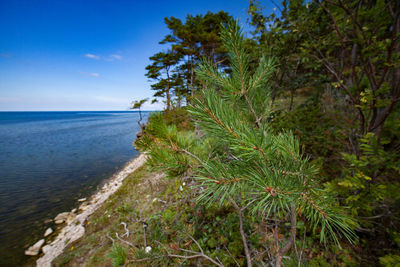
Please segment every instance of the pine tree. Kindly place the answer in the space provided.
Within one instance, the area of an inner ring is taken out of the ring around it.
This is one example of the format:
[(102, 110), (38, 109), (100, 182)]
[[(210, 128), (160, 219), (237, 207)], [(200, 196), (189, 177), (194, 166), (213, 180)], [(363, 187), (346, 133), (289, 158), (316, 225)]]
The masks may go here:
[(225, 50), (222, 49), (221, 42), (219, 35), (220, 30), (219, 25), (222, 23), (227, 23), (233, 19), (229, 14), (223, 11), (216, 13), (209, 12), (205, 15), (187, 15), (186, 20), (183, 22), (175, 17), (165, 18), (165, 22), (171, 31), (171, 34), (166, 36), (159, 44), (171, 44), (173, 49), (180, 53), (182, 63), (179, 69), (182, 73), (182, 77), (186, 77), (186, 83), (187, 95), (193, 97), (197, 86), (195, 75), (195, 69), (201, 56), (206, 56), (206, 55), (216, 62), (222, 62), (225, 55)]
[[(228, 51), (232, 71), (230, 75), (217, 68), (211, 60), (204, 59), (197, 70), (197, 76), (205, 82), (208, 88), (189, 110), (196, 120), (199, 127), (209, 136), (218, 140), (225, 146), (225, 155), (203, 162), (197, 178), (203, 190), (198, 200), (204, 203), (212, 204), (218, 201), (222, 205), (229, 201), (238, 212), (242, 237), (248, 266), (252, 265), (250, 252), (243, 226), (244, 211), (248, 210), (254, 215), (259, 215), (273, 223), (273, 230), (275, 237), (275, 265), (280, 267), (282, 258), (292, 247), (295, 241), (297, 220), (303, 220), (315, 230), (320, 229), (320, 241), (325, 242), (330, 238), (339, 245), (339, 234), (352, 242), (356, 239), (351, 227), (355, 224), (343, 211), (343, 207), (336, 204), (335, 198), (320, 188), (316, 181), (318, 170), (302, 153), (299, 142), (290, 131), (274, 135), (268, 125), (270, 94), (268, 81), (275, 68), (274, 60), (262, 57), (255, 72), (251, 74), (249, 70), (250, 59), (245, 49), (244, 38), (236, 22), (223, 29), (221, 37)], [(290, 235), (283, 245), (278, 238), (280, 224), (290, 217)]]
[(171, 50), (167, 52), (160, 52), (150, 57), (152, 64), (146, 67), (147, 72), (145, 75), (152, 80), (157, 82), (151, 85), (152, 89), (156, 91), (153, 97), (166, 97), (167, 110), (171, 109), (172, 92), (175, 86), (177, 86), (177, 74), (173, 72), (174, 66), (180, 61), (180, 56), (175, 50)]
[[(357, 238), (352, 230), (356, 223), (347, 215), (344, 207), (338, 205), (335, 197), (321, 188), (317, 181), (319, 171), (302, 152), (299, 141), (291, 132), (285, 131), (275, 135), (268, 124), (271, 103), (269, 80), (276, 67), (274, 60), (262, 57), (254, 71), (250, 70), (250, 58), (245, 48), (245, 40), (236, 22), (222, 28), (221, 38), (228, 52), (230, 67), (229, 73), (219, 68), (211, 59), (203, 59), (196, 72), (198, 77), (206, 87), (188, 109), (202, 134), (202, 141), (191, 132), (179, 132), (174, 125), (166, 126), (160, 115), (154, 115), (144, 137), (137, 142), (138, 147), (149, 153), (151, 165), (160, 170), (165, 170), (170, 176), (182, 175), (191, 169), (197, 183), (198, 196), (197, 201), (200, 205), (210, 205), (233, 206), (239, 219), (239, 229), (248, 266), (252, 266), (252, 250), (245, 228), (246, 221), (253, 217), (263, 218), (275, 238), (273, 244), (266, 244), (274, 254), (273, 263), (280, 267), (284, 255), (293, 248), (296, 238), (298, 221), (302, 221), (315, 232), (319, 231), (320, 241), (325, 242), (332, 240), (340, 247), (340, 238), (343, 237), (352, 242)], [(280, 233), (286, 224), (290, 225), (285, 239)]]

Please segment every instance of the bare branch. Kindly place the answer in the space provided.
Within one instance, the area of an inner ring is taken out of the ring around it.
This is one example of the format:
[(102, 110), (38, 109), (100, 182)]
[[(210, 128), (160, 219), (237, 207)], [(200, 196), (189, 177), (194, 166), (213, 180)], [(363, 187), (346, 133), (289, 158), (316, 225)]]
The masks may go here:
[(288, 252), (295, 242), (296, 234), (296, 226), (297, 222), (296, 213), (296, 206), (292, 204), (290, 213), (291, 219), (291, 231), (290, 238), (288, 242), (279, 252), (282, 256)]
[(242, 213), (243, 211), (233, 199), (234, 198), (230, 198), (230, 200), (232, 204), (236, 210), (238, 214), (239, 218), (239, 228), (242, 239), (243, 244), (244, 248), (248, 267), (252, 267), (252, 261), (245, 232), (244, 233), (243, 222), (243, 215)]
[(203, 163), (203, 161), (195, 155), (188, 151), (182, 148), (180, 148), (181, 151), (189, 155), (201, 163)]
[(136, 246), (129, 242), (125, 240), (120, 237), (119, 236), (117, 232), (115, 234), (117, 238), (117, 239), (126, 244), (132, 247), (136, 248)]
[(198, 247), (200, 251), (200, 254), (199, 252), (183, 249), (179, 249), (181, 250), (190, 253), (194, 254), (192, 255), (184, 255), (170, 254), (165, 246), (161, 243), (157, 241), (154, 241), (166, 249), (168, 258), (169, 257), (181, 258), (185, 259), (202, 258), (206, 259), (211, 262), (217, 266), (222, 267), (224, 267), (224, 265), (216, 261), (210, 257), (206, 255), (200, 245), (192, 236), (187, 233), (186, 234), (191, 238), (189, 239), (193, 240)]
[(110, 239), (114, 245), (115, 240), (110, 236), (107, 234), (106, 233), (106, 237)]
[(124, 222), (119, 223), (124, 226), (124, 230), (126, 231), (121, 237), (127, 236), (128, 238), (130, 233), (129, 229), (127, 229), (127, 224)]

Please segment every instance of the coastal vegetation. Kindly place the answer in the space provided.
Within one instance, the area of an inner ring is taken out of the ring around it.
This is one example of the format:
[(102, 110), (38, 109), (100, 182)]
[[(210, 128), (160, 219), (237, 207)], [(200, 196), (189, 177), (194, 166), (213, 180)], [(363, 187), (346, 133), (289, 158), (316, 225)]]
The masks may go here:
[(196, 16), (188, 15), (185, 22), (172, 17), (164, 20), (172, 33), (160, 41), (167, 46), (166, 50), (151, 57), (152, 64), (146, 67), (148, 77), (153, 80), (154, 97), (165, 101), (166, 111), (152, 114), (134, 146), (148, 157), (146, 165), (126, 179), (123, 186), (90, 220), (85, 238), (72, 245), (55, 261), (56, 265), (74, 265), (84, 262), (91, 266), (124, 266), (203, 266), (301, 266), (400, 266), (400, 194), (400, 1), (325, 0), (321, 1), (284, 0), (275, 14), (265, 15), (260, 2), (250, 1), (248, 10), (253, 31), (250, 37), (245, 37), (238, 22), (224, 12)]

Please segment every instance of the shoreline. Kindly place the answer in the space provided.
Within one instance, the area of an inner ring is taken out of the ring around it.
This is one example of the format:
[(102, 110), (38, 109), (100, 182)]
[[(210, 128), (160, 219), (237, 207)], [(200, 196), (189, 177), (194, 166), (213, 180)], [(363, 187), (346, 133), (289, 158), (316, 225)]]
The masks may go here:
[(93, 194), (77, 208), (77, 213), (69, 213), (68, 218), (57, 235), (54, 240), (42, 247), (43, 254), (36, 260), (37, 267), (38, 266), (50, 267), (53, 260), (62, 253), (65, 247), (82, 237), (84, 235), (87, 218), (92, 214), (113, 194), (119, 189), (126, 177), (144, 164), (146, 160), (145, 154), (139, 154), (139, 155), (127, 163), (123, 168), (123, 169), (113, 175), (98, 191)]

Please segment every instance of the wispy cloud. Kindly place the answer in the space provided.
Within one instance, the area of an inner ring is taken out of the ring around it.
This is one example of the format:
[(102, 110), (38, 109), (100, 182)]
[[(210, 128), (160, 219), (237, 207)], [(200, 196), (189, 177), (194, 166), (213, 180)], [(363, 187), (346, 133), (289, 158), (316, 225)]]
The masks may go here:
[(121, 55), (117, 54), (111, 54), (108, 56), (95, 55), (95, 54), (88, 53), (84, 55), (87, 58), (98, 60), (113, 61), (117, 60), (121, 60), (124, 58)]
[(84, 55), (86, 56), (85, 57), (98, 60), (100, 59), (100, 56), (88, 53)]
[(121, 55), (117, 54), (113, 54), (109, 55), (110, 56), (104, 58), (105, 61), (114, 61), (119, 60), (119, 61), (123, 59), (123, 57)]
[(114, 54), (110, 55), (110, 57), (111, 59), (122, 60), (122, 56), (117, 54)]
[(82, 75), (93, 77), (99, 77), (100, 75), (100, 74), (95, 72), (91, 73), (88, 73), (79, 71), (78, 73)]

